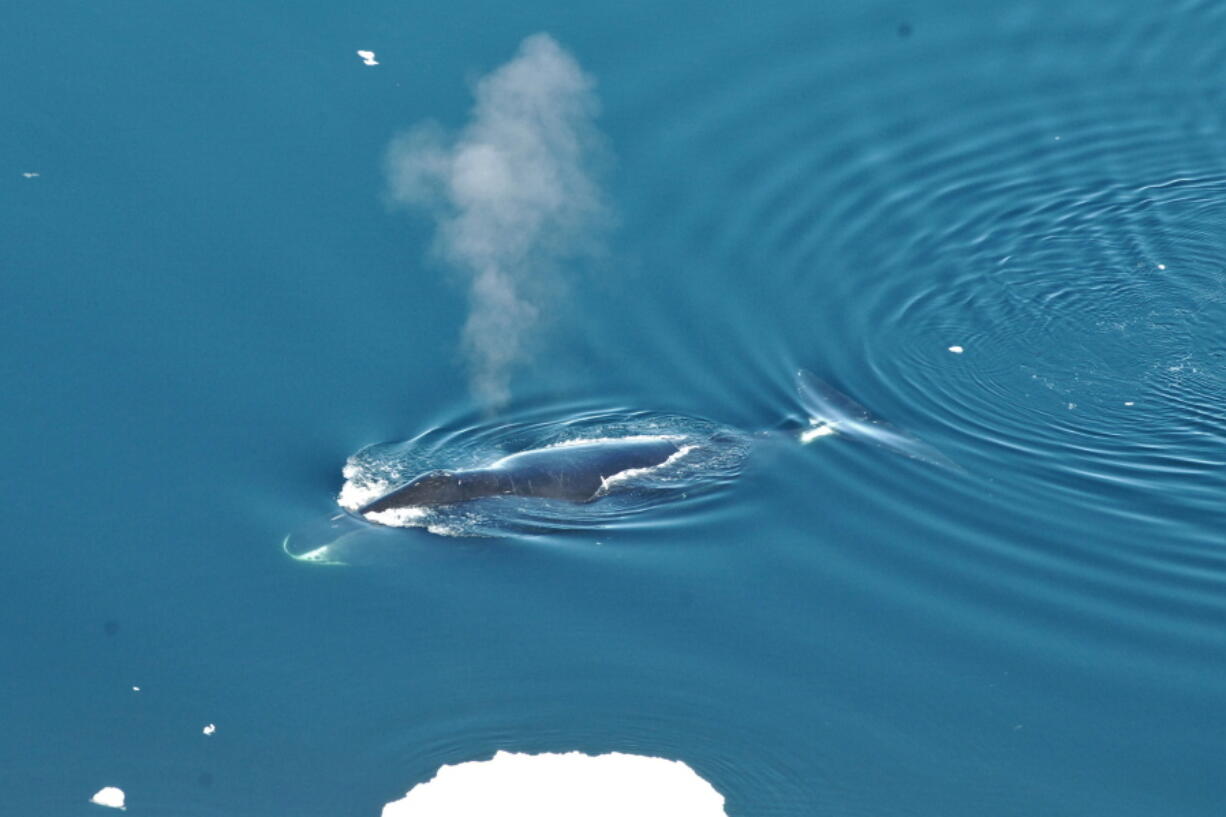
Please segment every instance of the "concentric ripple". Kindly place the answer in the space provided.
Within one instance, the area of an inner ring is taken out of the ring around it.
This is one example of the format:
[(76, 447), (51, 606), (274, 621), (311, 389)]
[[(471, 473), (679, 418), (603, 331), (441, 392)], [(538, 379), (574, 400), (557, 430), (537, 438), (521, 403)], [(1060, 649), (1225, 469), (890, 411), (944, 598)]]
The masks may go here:
[[(777, 25), (752, 53), (715, 53), (693, 64), (723, 64), (722, 82), (686, 76), (657, 94), (687, 100), (681, 111), (661, 113), (656, 169), (667, 177), (689, 151), (720, 155), (699, 178), (677, 179), (687, 198), (663, 201), (651, 218), (668, 219), (711, 291), (741, 290), (744, 302), (771, 309), (781, 336), (757, 343), (819, 364), (853, 391), (940, 428), (961, 462), (1011, 475), (992, 489), (1006, 507), (1094, 509), (1133, 526), (1120, 548), (1162, 540), (1173, 559), (1220, 541), (1226, 452), (1226, 105), (1216, 67), (1222, 49), (1196, 31), (1220, 22), (1220, 7), (1190, 2), (1173, 11), (1161, 26), (1077, 7), (1041, 13), (1023, 6), (994, 20), (989, 45), (978, 28), (938, 15), (901, 39), (886, 19), (842, 21), (849, 31), (879, 33), (876, 47), (838, 48), (841, 30)], [(1114, 43), (1089, 74), (1077, 48), (1049, 48), (1056, 31), (1064, 43)], [(942, 487), (979, 503), (983, 486), (969, 480)]]
[(497, 496), (448, 505), (395, 510), (376, 515), (378, 523), (396, 527), (419, 527), (446, 536), (484, 536), (614, 527), (629, 524), (633, 517), (666, 503), (682, 506), (680, 512), (697, 510), (710, 495), (738, 475), (748, 453), (752, 435), (705, 420), (686, 416), (641, 412), (595, 412), (557, 419), (526, 419), (469, 426), (457, 431), (434, 429), (406, 442), (373, 444), (352, 455), (344, 466), (345, 482), (338, 497), (338, 504), (351, 512), (419, 474), (434, 469), (465, 469), (485, 467), (501, 458), (522, 451), (600, 441), (666, 436), (679, 447), (678, 454), (658, 466), (611, 475), (601, 496), (588, 503), (512, 496)]

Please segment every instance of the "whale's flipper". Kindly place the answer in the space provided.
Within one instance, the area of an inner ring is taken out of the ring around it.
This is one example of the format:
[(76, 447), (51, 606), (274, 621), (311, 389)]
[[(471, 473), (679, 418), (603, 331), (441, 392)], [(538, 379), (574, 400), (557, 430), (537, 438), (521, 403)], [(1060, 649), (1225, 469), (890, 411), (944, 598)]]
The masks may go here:
[(896, 428), (876, 417), (849, 397), (818, 378), (810, 372), (802, 369), (797, 372), (797, 390), (799, 399), (808, 416), (809, 427), (799, 433), (798, 438), (804, 444), (825, 436), (837, 435), (866, 442), (907, 457), (952, 470), (961, 471), (961, 467), (932, 446)]

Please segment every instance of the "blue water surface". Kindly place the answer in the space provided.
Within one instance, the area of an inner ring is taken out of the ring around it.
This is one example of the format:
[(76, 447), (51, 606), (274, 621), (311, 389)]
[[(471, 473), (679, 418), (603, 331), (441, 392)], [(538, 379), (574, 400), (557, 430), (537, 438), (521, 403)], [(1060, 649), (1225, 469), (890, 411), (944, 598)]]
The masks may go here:
[[(611, 3), (225, 2), (78, 4), (52, 1), (8, 7), (0, 17), (0, 224), (0, 446), (6, 512), (0, 607), (0, 813), (54, 815), (98, 814), (87, 798), (106, 784), (125, 789), (131, 814), (368, 816), (445, 765), (511, 751), (624, 751), (684, 760), (726, 796), (729, 815), (1208, 816), (1226, 813), (1226, 8), (1218, 2)], [(475, 85), (536, 32), (548, 32), (594, 80), (597, 179), (607, 216), (584, 252), (555, 265), (528, 343), (509, 369), (508, 401), (493, 408), (473, 394), (461, 334), (471, 308), (465, 274), (444, 256), (429, 212), (390, 206), (384, 156), (393, 137), (427, 118), (454, 132), (468, 121)], [(477, 537), (371, 527), (345, 567), (294, 560), (281, 549), (286, 534), (335, 513), (345, 462), (368, 445), (428, 439), (445, 453), (500, 430), (646, 417), (734, 429), (762, 442), (691, 495), (562, 523)], [(761, 432), (805, 425), (792, 378), (803, 366), (959, 465), (945, 469), (834, 435), (803, 446)]]

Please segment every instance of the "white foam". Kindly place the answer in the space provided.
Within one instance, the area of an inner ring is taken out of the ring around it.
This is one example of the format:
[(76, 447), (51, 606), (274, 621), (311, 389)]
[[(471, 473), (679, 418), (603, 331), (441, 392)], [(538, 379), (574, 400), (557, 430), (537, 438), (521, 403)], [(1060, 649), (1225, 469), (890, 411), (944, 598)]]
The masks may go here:
[(485, 817), (587, 817), (726, 817), (724, 797), (683, 762), (653, 757), (616, 753), (593, 756), (578, 753), (529, 755), (500, 751), (490, 760), (443, 766), (432, 780), (414, 787), (403, 799), (386, 804), (381, 817), (458, 817), (463, 814)]
[(112, 786), (108, 786), (101, 789), (91, 797), (89, 802), (98, 805), (122, 810), (126, 810), (125, 803), (125, 793), (120, 788)]
[(347, 510), (354, 511), (389, 492), (392, 487), (391, 483), (384, 480), (363, 481), (354, 477), (346, 468), (346, 481), (342, 486), (337, 499), (338, 505)]
[(435, 523), (424, 526), (428, 532), (439, 536), (456, 537), (469, 536), (474, 535), (461, 524), (446, 523)]
[(686, 438), (682, 435), (629, 435), (631, 436), (580, 438), (567, 440), (544, 446), (545, 449), (589, 445), (612, 443), (671, 441), (678, 441)]
[(356, 53), (362, 60), (364, 65), (371, 66), (379, 65), (379, 62), (374, 58), (376, 57), (375, 52), (368, 50), (357, 50)]
[(401, 508), (394, 508), (383, 511), (367, 513), (363, 515), (365, 519), (381, 525), (393, 527), (414, 527), (428, 514), (428, 509), (424, 507), (403, 507)]

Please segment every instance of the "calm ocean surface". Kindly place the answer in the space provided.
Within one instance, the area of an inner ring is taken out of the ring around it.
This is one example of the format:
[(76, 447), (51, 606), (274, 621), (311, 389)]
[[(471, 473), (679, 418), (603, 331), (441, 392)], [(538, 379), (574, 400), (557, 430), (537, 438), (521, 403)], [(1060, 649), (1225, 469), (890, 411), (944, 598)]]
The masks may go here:
[[(1222, 2), (598, 3), (51, 3), (0, 11), (0, 363), (5, 552), (0, 608), (0, 814), (101, 814), (87, 799), (106, 784), (124, 788), (132, 815), (368, 817), (442, 766), (511, 751), (629, 752), (682, 759), (726, 796), (732, 817), (1212, 816), (1226, 813), (1226, 10)], [(347, 567), (294, 561), (281, 540), (335, 511), (346, 460), (372, 443), (412, 441), (398, 451), (470, 452), (473, 439), (559, 440), (558, 428), (643, 429), (721, 428), (748, 434), (745, 456), (666, 501), (608, 503), (481, 538), (372, 527), (350, 542)], [(474, 259), (450, 248), (446, 205), (393, 206), (385, 157), (395, 137), (434, 119), (445, 152), (474, 120), (474, 85), (546, 31), (595, 84), (577, 91), (581, 151), (549, 142), (577, 176), (560, 208), (577, 222), (493, 250), (497, 277), (482, 291)], [(792, 377), (806, 367), (961, 466), (946, 470), (834, 435), (805, 446), (752, 433), (804, 422)]]

